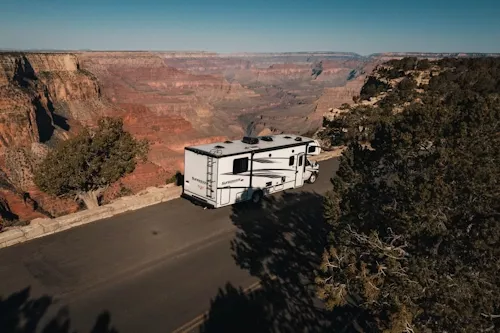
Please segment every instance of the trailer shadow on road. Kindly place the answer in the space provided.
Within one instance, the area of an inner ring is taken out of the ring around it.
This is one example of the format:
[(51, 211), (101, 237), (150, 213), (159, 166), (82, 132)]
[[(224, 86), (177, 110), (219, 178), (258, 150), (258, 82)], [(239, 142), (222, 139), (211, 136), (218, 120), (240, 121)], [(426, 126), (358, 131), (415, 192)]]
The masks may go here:
[[(50, 307), (54, 306), (56, 302), (52, 297), (46, 295), (35, 298), (31, 297), (31, 291), (29, 286), (6, 297), (0, 294), (0, 324), (1, 332), (10, 333), (32, 333), (36, 332), (47, 333), (79, 333), (71, 328), (70, 310), (65, 306), (59, 308), (56, 315), (48, 320), (44, 320)], [(111, 326), (111, 316), (109, 312), (103, 311), (97, 317), (94, 325), (89, 333), (119, 333), (116, 329)], [(41, 324), (43, 320), (46, 324)]]
[(218, 295), (212, 300), (210, 310), (199, 330), (204, 333), (221, 332), (365, 332), (371, 331), (366, 327), (362, 331), (362, 326), (368, 325), (369, 317), (358, 308), (353, 306), (348, 306), (332, 311), (326, 311), (315, 295), (314, 278), (322, 257), (328, 228), (323, 219), (323, 196), (315, 193), (305, 192), (285, 193), (279, 197), (268, 197), (258, 211), (250, 205), (234, 205), (231, 216), (232, 221), (238, 228), (237, 235), (231, 243), (234, 258), (237, 264), (261, 280), (261, 288), (249, 294), (228, 283), (225, 288), (219, 289)]

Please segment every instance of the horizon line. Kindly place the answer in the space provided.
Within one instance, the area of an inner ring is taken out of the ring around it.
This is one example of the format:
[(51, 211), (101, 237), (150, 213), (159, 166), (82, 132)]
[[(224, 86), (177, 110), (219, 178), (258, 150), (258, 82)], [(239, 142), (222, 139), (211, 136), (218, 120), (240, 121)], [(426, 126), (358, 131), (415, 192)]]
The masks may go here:
[(138, 53), (142, 52), (157, 53), (188, 53), (201, 54), (224, 55), (257, 55), (280, 54), (280, 55), (291, 54), (342, 54), (363, 57), (369, 57), (377, 55), (391, 54), (395, 55), (400, 54), (428, 54), (432, 55), (449, 54), (464, 54), (468, 55), (472, 54), (491, 55), (500, 55), (500, 52), (474, 52), (452, 51), (438, 52), (434, 51), (430, 52), (426, 51), (389, 51), (377, 52), (366, 54), (362, 54), (350, 51), (250, 51), (228, 52), (222, 52), (203, 50), (163, 50), (159, 49), (141, 50), (125, 50), (115, 49), (111, 50), (93, 49), (66, 49), (62, 48), (54, 49), (39, 49), (35, 48), (29, 49), (0, 48), (0, 53), (4, 53), (8, 52), (15, 53), (35, 53), (39, 52), (44, 53), (48, 53), (52, 52), (59, 53), (97, 52), (121, 52)]

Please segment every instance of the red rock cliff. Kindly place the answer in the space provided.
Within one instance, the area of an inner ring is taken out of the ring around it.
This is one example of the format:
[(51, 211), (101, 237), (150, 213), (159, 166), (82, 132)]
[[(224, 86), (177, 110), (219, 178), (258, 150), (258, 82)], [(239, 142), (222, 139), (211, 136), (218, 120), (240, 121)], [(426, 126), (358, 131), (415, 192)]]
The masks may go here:
[[(11, 186), (2, 188), (2, 195), (7, 197), (15, 214), (24, 219), (46, 213), (59, 214), (76, 209), (75, 203), (56, 201), (33, 188), (32, 168), (57, 141), (70, 137), (83, 125), (95, 125), (100, 116), (107, 115), (122, 117), (126, 128), (137, 137), (150, 139), (151, 149), (148, 162), (137, 167), (136, 171), (112, 186), (105, 199), (112, 199), (124, 185), (134, 192), (149, 186), (164, 184), (167, 177), (177, 170), (183, 170), (183, 151), (185, 146), (240, 137), (248, 132), (263, 133), (295, 132), (300, 133), (312, 130), (319, 125), (323, 111), (351, 100), (361, 86), (359, 77), (346, 84), (350, 71), (364, 67), (366, 61), (347, 54), (305, 54), (235, 55), (221, 56), (213, 53), (141, 52), (79, 52), (73, 53), (0, 53), (0, 167)], [(42, 209), (35, 211), (18, 199), (27, 191)], [(319, 75), (313, 75), (313, 68), (321, 68)]]
[[(2, 188), (2, 194), (15, 214), (21, 219), (28, 219), (49, 214), (54, 215), (74, 211), (77, 207), (73, 202), (54, 199), (42, 193), (35, 188), (32, 179), (33, 167), (43, 156), (44, 144), (51, 144), (64, 139), (71, 135), (71, 131), (78, 128), (78, 109), (82, 103), (100, 99), (99, 88), (96, 79), (80, 69), (77, 57), (70, 54), (32, 54), (10, 53), (0, 55), (0, 167), (11, 184)], [(25, 201), (27, 193), (34, 204), (29, 206)]]

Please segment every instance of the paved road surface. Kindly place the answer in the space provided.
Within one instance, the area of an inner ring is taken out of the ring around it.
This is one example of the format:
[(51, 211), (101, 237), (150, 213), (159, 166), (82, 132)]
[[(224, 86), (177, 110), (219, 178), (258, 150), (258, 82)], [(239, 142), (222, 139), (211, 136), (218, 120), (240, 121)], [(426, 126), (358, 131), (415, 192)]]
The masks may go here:
[[(99, 315), (105, 311), (109, 311), (111, 323), (120, 333), (157, 332), (170, 332), (209, 309), (211, 300), (228, 281), (237, 286), (248, 287), (257, 281), (234, 263), (230, 246), (237, 227), (231, 221), (232, 206), (214, 210), (204, 210), (183, 199), (177, 199), (37, 239), (0, 250), (0, 324), (4, 333), (9, 326), (5, 318), (9, 315), (16, 315), (23, 305), (36, 306), (39, 314), (43, 316), (36, 326), (36, 332), (40, 332), (53, 318), (66, 318), (58, 310), (66, 308), (71, 332), (90, 332)], [(338, 166), (338, 159), (320, 162), (321, 175), (315, 184), (307, 184), (300, 189), (286, 192), (298, 193), (306, 191), (322, 194), (331, 188), (329, 180)], [(50, 295), (51, 301), (43, 302), (42, 295)], [(260, 211), (250, 211), (258, 220)], [(34, 305), (26, 301), (39, 299)], [(27, 316), (32, 320), (35, 316), (32, 312)], [(25, 291), (8, 299), (11, 294)], [(103, 316), (99, 319), (105, 323), (107, 317)], [(67, 332), (53, 329), (48, 332)]]

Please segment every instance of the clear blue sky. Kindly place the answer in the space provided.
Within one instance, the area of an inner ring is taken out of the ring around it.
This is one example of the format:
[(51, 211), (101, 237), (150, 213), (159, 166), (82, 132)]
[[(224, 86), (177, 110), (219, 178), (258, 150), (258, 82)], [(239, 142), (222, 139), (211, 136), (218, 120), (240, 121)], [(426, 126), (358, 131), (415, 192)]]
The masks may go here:
[(349, 51), (364, 54), (391, 51), (461, 52), (500, 52), (500, 0), (388, 0), (384, 1), (366, 0), (246, 0), (144, 0), (140, 1), (122, 0), (0, 0), (0, 48), (26, 49), (31, 48), (60, 49), (140, 50), (200, 50), (220, 52), (315, 51)]

